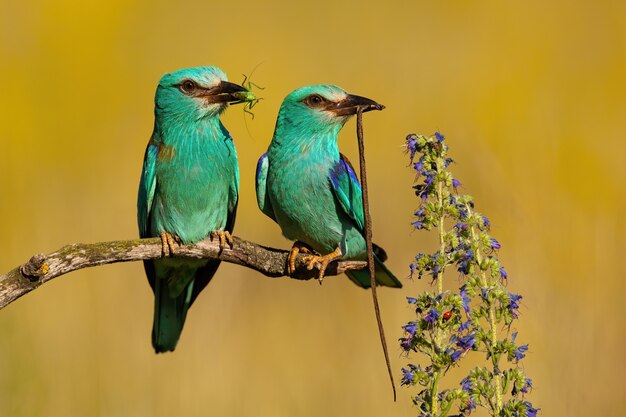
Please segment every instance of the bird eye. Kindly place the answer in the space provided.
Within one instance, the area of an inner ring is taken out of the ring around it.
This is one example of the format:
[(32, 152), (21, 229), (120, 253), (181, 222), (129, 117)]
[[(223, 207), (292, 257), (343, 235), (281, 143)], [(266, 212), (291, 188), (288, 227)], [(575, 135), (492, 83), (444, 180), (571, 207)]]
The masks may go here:
[(317, 94), (314, 94), (307, 97), (306, 102), (309, 106), (314, 107), (320, 106), (322, 103), (326, 101), (323, 97)]
[(195, 91), (196, 87), (196, 84), (192, 81), (190, 80), (186, 80), (181, 83), (179, 87), (182, 92), (186, 94), (191, 94)]

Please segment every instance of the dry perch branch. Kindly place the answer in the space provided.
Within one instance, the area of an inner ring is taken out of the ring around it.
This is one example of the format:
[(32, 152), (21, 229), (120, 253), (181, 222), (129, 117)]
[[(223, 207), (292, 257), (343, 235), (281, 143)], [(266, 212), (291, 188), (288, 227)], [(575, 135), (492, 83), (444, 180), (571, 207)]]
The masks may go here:
[[(164, 257), (161, 238), (142, 239), (84, 244), (71, 244), (47, 255), (37, 254), (24, 264), (0, 276), (0, 309), (52, 279), (79, 269), (113, 263), (157, 259)], [(216, 259), (250, 268), (270, 277), (278, 277), (289, 276), (287, 269), (288, 251), (264, 247), (249, 241), (235, 237), (232, 248), (220, 249), (218, 240), (213, 241), (209, 238), (195, 244), (178, 246), (173, 256), (182, 258), (205, 259)], [(361, 261), (342, 261), (330, 263), (324, 276), (338, 275), (348, 270), (364, 268), (368, 263)], [(296, 272), (290, 278), (302, 280), (317, 278), (317, 270), (308, 270), (299, 255), (296, 261)]]

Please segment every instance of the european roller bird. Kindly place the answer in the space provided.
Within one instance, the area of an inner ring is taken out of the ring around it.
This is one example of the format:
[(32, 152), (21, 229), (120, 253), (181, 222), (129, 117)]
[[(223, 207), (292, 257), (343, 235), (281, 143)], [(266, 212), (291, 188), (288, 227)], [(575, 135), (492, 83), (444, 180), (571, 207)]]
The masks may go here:
[[(336, 259), (355, 260), (367, 260), (361, 187), (350, 163), (338, 150), (338, 133), (350, 117), (356, 114), (359, 107), (367, 111), (384, 107), (369, 98), (352, 95), (335, 85), (313, 85), (296, 89), (284, 99), (279, 112), (273, 137), (268, 149), (258, 161), (256, 176), (257, 203), (262, 212), (279, 224), (284, 236), (295, 242), (290, 252), (288, 267), (290, 274), (295, 270), (295, 258), (299, 252), (310, 252), (306, 257), (309, 270), (318, 263), (320, 282), (328, 264)], [(401, 283), (383, 264), (387, 254), (379, 247), (375, 246), (375, 259), (376, 281), (379, 286), (402, 287)], [(370, 277), (367, 269), (345, 272), (352, 281), (363, 288), (370, 287)], [(316, 252), (323, 255), (312, 254), (310, 248)]]
[[(161, 236), (164, 253), (175, 253), (174, 241), (185, 244), (195, 243), (211, 235), (219, 238), (222, 246), (232, 239), (230, 235), (234, 227), (239, 191), (239, 176), (237, 155), (233, 139), (219, 119), (229, 102), (237, 102), (246, 89), (239, 85), (228, 82), (225, 73), (215, 66), (184, 69), (165, 75), (160, 79), (155, 96), (155, 118), (154, 129), (145, 153), (138, 195), (138, 217), (139, 233), (142, 238)], [(143, 263), (155, 297), (152, 343), (156, 353), (174, 350), (181, 333), (188, 310), (202, 289), (207, 286), (221, 262), (217, 260), (203, 260), (164, 258)]]

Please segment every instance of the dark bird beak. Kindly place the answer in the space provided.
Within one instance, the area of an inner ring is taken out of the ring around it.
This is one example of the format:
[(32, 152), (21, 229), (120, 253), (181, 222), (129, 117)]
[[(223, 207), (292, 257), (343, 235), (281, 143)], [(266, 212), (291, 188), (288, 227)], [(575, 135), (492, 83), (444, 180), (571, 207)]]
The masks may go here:
[(226, 81), (221, 81), (217, 86), (207, 90), (204, 96), (208, 103), (225, 103), (237, 101), (241, 101), (241, 97), (240, 93), (249, 91), (247, 89), (237, 84)]
[(360, 107), (365, 112), (373, 110), (384, 110), (384, 106), (368, 98), (355, 95), (349, 95), (344, 99), (328, 109), (338, 116), (346, 116), (355, 115)]

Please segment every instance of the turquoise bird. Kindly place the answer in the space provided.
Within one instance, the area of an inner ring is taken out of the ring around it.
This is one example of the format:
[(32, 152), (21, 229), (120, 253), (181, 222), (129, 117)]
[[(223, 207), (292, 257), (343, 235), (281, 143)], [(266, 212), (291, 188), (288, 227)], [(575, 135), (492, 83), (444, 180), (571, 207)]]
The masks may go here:
[[(288, 267), (290, 274), (295, 270), (295, 259), (298, 253), (314, 251), (322, 255), (306, 254), (309, 270), (318, 263), (320, 283), (328, 263), (338, 259), (363, 260), (367, 259), (361, 188), (351, 164), (339, 151), (337, 140), (339, 132), (350, 117), (361, 107), (366, 111), (384, 108), (380, 104), (366, 98), (349, 94), (341, 88), (331, 85), (313, 85), (296, 89), (284, 99), (279, 112), (272, 141), (267, 151), (258, 161), (256, 177), (257, 201), (260, 209), (280, 226), (285, 237), (295, 241), (290, 253)], [(376, 281), (379, 286), (402, 287), (401, 282), (383, 265), (386, 255), (382, 248), (375, 246)], [(370, 277), (367, 269), (345, 272), (352, 281), (363, 288), (370, 287)]]
[[(154, 129), (145, 153), (138, 195), (138, 224), (141, 238), (161, 236), (164, 254), (175, 252), (174, 241), (188, 245), (204, 239), (209, 235), (219, 238), (222, 246), (231, 241), (239, 195), (239, 176), (237, 155), (233, 139), (219, 119), (229, 103), (238, 102), (246, 89), (239, 85), (228, 82), (225, 73), (215, 66), (184, 69), (165, 75), (160, 79), (155, 96), (155, 120)], [(202, 289), (206, 287), (218, 268), (220, 261), (164, 258), (157, 260), (144, 262), (145, 271), (155, 296), (152, 344), (157, 353), (174, 350), (181, 333), (188, 310)]]

